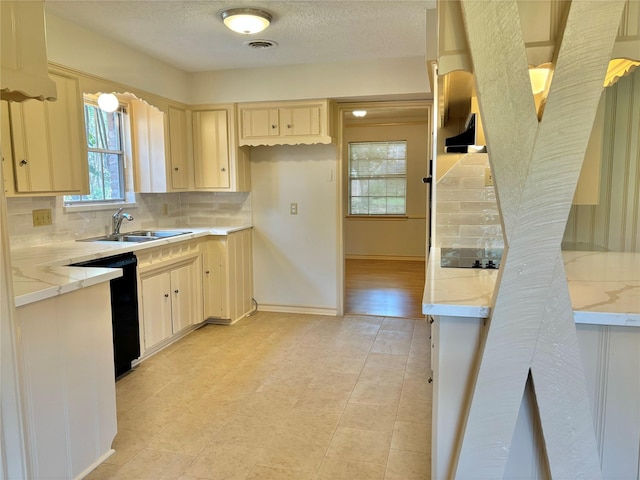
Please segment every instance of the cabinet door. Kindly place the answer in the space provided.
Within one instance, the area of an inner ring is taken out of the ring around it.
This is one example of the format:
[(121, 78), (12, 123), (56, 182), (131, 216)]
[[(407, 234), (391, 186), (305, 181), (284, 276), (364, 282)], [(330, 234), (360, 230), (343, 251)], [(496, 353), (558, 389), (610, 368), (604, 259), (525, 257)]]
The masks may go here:
[(172, 300), (171, 289), (171, 277), (169, 273), (165, 272), (160, 274), (147, 277), (141, 279), (142, 310), (144, 331), (144, 346), (146, 350), (166, 339), (172, 335), (172, 323), (171, 319), (172, 311), (171, 304)]
[(228, 272), (227, 276), (228, 286), (228, 317), (233, 321), (237, 320), (245, 316), (252, 308), (252, 256), (251, 229), (241, 231), (232, 233), (227, 238), (228, 246), (227, 254), (228, 256)]
[(253, 108), (242, 110), (242, 138), (259, 138), (263, 137), (276, 136), (280, 135), (279, 121), (278, 116), (278, 110), (271, 108)]
[(0, 146), (2, 157), (3, 185), (5, 193), (9, 192), (13, 192), (13, 151), (11, 145), (11, 138), (9, 118), (9, 103), (5, 101), (1, 101), (0, 104)]
[(198, 323), (195, 318), (196, 306), (196, 296), (194, 275), (195, 273), (194, 264), (189, 264), (173, 269), (170, 273), (171, 282), (172, 328), (173, 333), (176, 333), (191, 325)]
[(132, 137), (135, 179), (135, 191), (145, 193), (161, 193), (167, 191), (164, 130), (164, 112), (142, 101), (133, 99), (130, 104)]
[(281, 131), (281, 135), (286, 136), (320, 135), (321, 131), (321, 110), (320, 106), (301, 106), (297, 107), (285, 108), (280, 109)]
[(175, 190), (181, 190), (188, 189), (189, 185), (188, 168), (187, 137), (187, 112), (183, 110), (173, 107), (169, 107), (168, 112), (169, 134), (170, 170), (171, 188)]
[(226, 293), (225, 288), (226, 284), (223, 275), (223, 257), (225, 249), (225, 241), (221, 239), (207, 241), (204, 258), (204, 273), (203, 278), (205, 318), (223, 318)]
[(10, 117), (13, 146), (15, 189), (17, 193), (77, 193), (86, 192), (88, 188), (86, 144), (84, 137), (84, 123), (82, 119), (82, 104), (77, 79), (51, 73), (50, 78), (56, 83), (59, 98), (55, 102), (31, 100), (20, 103), (10, 103)]
[(230, 188), (229, 160), (230, 156), (229, 147), (229, 135), (228, 114), (227, 110), (214, 110), (210, 111), (198, 111), (193, 113), (194, 133), (194, 182), (196, 188)]

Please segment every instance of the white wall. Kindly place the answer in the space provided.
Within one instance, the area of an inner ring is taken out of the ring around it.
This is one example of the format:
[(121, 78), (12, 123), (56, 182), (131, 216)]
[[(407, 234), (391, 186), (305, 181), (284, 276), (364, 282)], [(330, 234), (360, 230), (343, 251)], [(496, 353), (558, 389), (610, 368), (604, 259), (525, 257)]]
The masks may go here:
[[(251, 160), (254, 264), (254, 296), (261, 309), (280, 309), (285, 306), (285, 311), (305, 311), (311, 313), (334, 314), (337, 307), (337, 250), (336, 183), (337, 151), (334, 145), (315, 145), (307, 146), (253, 147)], [(298, 215), (290, 215), (290, 203), (298, 203)]]
[(352, 217), (345, 220), (345, 241), (344, 254), (349, 257), (365, 256), (370, 257), (424, 257), (426, 241), (426, 203), (427, 185), (422, 182), (422, 178), (427, 176), (428, 161), (429, 125), (425, 123), (387, 126), (345, 126), (343, 141), (344, 148), (343, 157), (344, 213), (348, 212), (348, 142), (377, 141), (390, 141), (407, 140), (407, 219), (383, 219)]
[(49, 61), (61, 64), (84, 72), (89, 73), (171, 99), (189, 104), (190, 91), (187, 74), (141, 52), (136, 51), (103, 36), (98, 35), (73, 23), (47, 13), (46, 17), (47, 39), (47, 52)]
[(229, 70), (191, 74), (192, 103), (217, 103), (320, 98), (345, 98), (391, 96), (402, 96), (406, 99), (426, 99), (430, 92), (426, 65), (423, 56), (353, 62), (341, 62), (320, 64), (297, 65), (281, 67)]

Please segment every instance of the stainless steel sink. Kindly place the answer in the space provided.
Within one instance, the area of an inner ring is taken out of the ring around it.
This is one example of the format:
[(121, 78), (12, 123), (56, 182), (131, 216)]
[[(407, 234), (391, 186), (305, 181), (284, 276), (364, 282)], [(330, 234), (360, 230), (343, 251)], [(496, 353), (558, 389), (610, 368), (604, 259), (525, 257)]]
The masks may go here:
[(150, 230), (140, 230), (138, 231), (130, 232), (113, 235), (108, 235), (78, 240), (78, 241), (89, 242), (129, 242), (138, 243), (162, 239), (191, 233), (190, 231), (172, 231)]

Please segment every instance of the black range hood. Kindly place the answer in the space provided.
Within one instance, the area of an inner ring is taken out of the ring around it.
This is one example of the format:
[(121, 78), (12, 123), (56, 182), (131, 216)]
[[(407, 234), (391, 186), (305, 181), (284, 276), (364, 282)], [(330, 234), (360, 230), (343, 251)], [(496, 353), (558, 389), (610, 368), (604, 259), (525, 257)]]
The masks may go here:
[(477, 153), (486, 152), (486, 146), (482, 145), (476, 145), (476, 135), (477, 113), (471, 113), (465, 123), (465, 128), (463, 132), (458, 135), (451, 137), (445, 138), (445, 153)]

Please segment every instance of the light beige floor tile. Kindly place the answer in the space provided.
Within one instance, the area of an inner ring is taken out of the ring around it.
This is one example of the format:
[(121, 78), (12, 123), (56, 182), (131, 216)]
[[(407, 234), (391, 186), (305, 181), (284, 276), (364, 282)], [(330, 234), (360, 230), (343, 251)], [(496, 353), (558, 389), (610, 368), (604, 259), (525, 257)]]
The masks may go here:
[(120, 468), (120, 465), (116, 465), (103, 463), (99, 466), (82, 480), (108, 480), (112, 478), (117, 472)]
[(345, 373), (337, 371), (324, 371), (319, 373), (312, 378), (311, 384), (325, 384), (329, 385), (334, 384), (349, 384), (353, 387), (358, 380), (358, 373)]
[(374, 366), (364, 366), (358, 380), (362, 383), (381, 384), (389, 384), (401, 386), (406, 378), (406, 374), (404, 370), (400, 369), (394, 369), (390, 370)]
[(326, 456), (350, 460), (373, 463), (384, 465), (386, 462), (390, 446), (391, 438), (391, 434), (387, 432), (380, 432), (338, 427), (330, 444)]
[(182, 474), (187, 466), (192, 462), (194, 457), (190, 456), (158, 451), (149, 449), (143, 449), (140, 453), (127, 463), (121, 467), (113, 478), (117, 480), (174, 480)]
[(392, 449), (422, 453), (430, 453), (431, 449), (431, 429), (427, 424), (396, 421), (393, 432), (391, 447)]
[(424, 480), (430, 478), (431, 463), (429, 454), (394, 450), (392, 449), (389, 454), (389, 458), (387, 463), (384, 480)]
[(296, 404), (297, 408), (315, 409), (328, 411), (341, 412), (344, 408), (350, 397), (354, 386), (350, 384), (338, 384), (334, 385), (318, 384), (310, 384), (307, 388)]
[(186, 470), (185, 474), (199, 477), (203, 477), (212, 480), (244, 480), (255, 465), (263, 460), (265, 456), (265, 450), (246, 445), (240, 445), (215, 442), (206, 447)]
[(407, 396), (401, 395), (400, 402), (398, 409), (396, 420), (401, 421), (426, 424), (430, 427), (432, 423), (431, 413), (432, 411), (432, 404), (431, 400), (425, 401), (417, 400)]
[(403, 384), (402, 395), (412, 399), (424, 401), (428, 401), (432, 398), (433, 390), (432, 384), (428, 383), (427, 378), (422, 379), (406, 379)]
[(409, 340), (396, 340), (380, 339), (376, 339), (372, 346), (370, 351), (373, 353), (382, 353), (398, 355), (408, 355), (410, 350), (410, 345), (411, 345)]
[(227, 422), (215, 435), (213, 440), (220, 443), (230, 443), (247, 445), (255, 447), (259, 447), (269, 445), (277, 434), (274, 424), (267, 422), (255, 417), (235, 417)]
[(393, 330), (400, 331), (413, 332), (414, 326), (415, 321), (410, 319), (400, 318), (396, 318), (386, 317), (382, 323), (381, 330)]
[(385, 471), (385, 466), (381, 464), (369, 463), (343, 459), (339, 458), (332, 458), (326, 457), (321, 465), (317, 479), (322, 480), (383, 480)]
[(357, 355), (336, 355), (328, 357), (324, 360), (322, 371), (327, 371), (351, 374), (359, 374), (363, 367), (367, 356), (365, 351), (365, 353)]
[(294, 436), (288, 435), (280, 435), (274, 438), (271, 443), (267, 446), (266, 459), (259, 464), (278, 469), (307, 472), (316, 473), (324, 457), (331, 439), (331, 435), (317, 436), (316, 435), (308, 436), (298, 434)]
[(385, 406), (371, 405), (359, 403), (348, 403), (339, 422), (339, 427), (386, 432), (392, 432), (394, 427), (396, 416), (396, 406)]
[(294, 408), (288, 413), (287, 417), (283, 419), (281, 425), (285, 430), (296, 429), (303, 431), (307, 429), (319, 430), (333, 434), (341, 418), (341, 412), (333, 412), (316, 409)]
[(390, 370), (404, 370), (406, 366), (408, 357), (407, 355), (397, 355), (385, 353), (379, 353), (373, 352), (368, 355), (365, 365), (367, 367), (372, 367)]
[(258, 465), (256, 465), (249, 474), (246, 480), (316, 480), (316, 473), (286, 470)]
[(120, 427), (112, 445), (112, 447), (116, 452), (104, 461), (108, 464), (123, 465), (126, 463), (139, 453), (142, 449), (146, 447), (153, 437), (153, 434), (146, 432), (134, 430), (128, 430)]
[(201, 415), (184, 415), (175, 421), (171, 423), (160, 432), (154, 436), (148, 447), (152, 449), (195, 456), (202, 451), (203, 448), (211, 442), (214, 436), (224, 424), (225, 420), (200, 414)]
[(384, 329), (379, 331), (376, 338), (376, 341), (380, 340), (399, 341), (408, 341), (410, 344), (414, 336), (412, 332), (408, 331), (388, 330)]
[(356, 403), (360, 403), (383, 406), (398, 406), (400, 395), (402, 387), (398, 385), (386, 384), (375, 384), (358, 382), (355, 387), (349, 401)]

